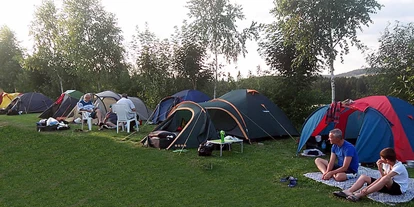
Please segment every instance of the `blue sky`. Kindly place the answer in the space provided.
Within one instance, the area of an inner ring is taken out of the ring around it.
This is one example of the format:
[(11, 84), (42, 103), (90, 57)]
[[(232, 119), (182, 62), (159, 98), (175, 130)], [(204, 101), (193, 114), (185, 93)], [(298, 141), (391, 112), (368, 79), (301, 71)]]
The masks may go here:
[[(150, 29), (160, 38), (169, 38), (174, 31), (173, 27), (177, 25), (181, 25), (182, 20), (187, 19), (187, 10), (185, 7), (187, 0), (102, 0), (102, 3), (106, 10), (115, 14), (118, 19), (118, 24), (122, 28), (124, 37), (126, 42), (130, 41), (132, 36), (135, 32), (135, 27), (144, 28), (145, 22), (148, 22)], [(371, 16), (374, 22), (369, 28), (364, 28), (364, 31), (358, 33), (358, 37), (368, 46), (371, 51), (378, 48), (378, 40), (388, 23), (393, 23), (397, 20), (404, 23), (414, 22), (414, 0), (379, 0), (377, 1), (385, 6), (378, 13)], [(29, 25), (36, 7), (41, 4), (42, 0), (0, 0), (0, 25), (7, 25), (11, 30), (15, 32), (22, 47), (27, 48), (29, 53), (31, 50), (32, 41), (29, 36)], [(263, 23), (269, 23), (273, 21), (273, 17), (269, 13), (270, 9), (273, 8), (273, 0), (232, 0), (230, 1), (242, 5), (246, 20), (239, 23), (240, 28), (247, 27), (252, 20)], [(225, 71), (229, 71), (234, 77), (240, 69), (243, 76), (247, 76), (248, 70), (252, 70), (254, 75), (258, 64), (263, 69), (267, 68), (263, 60), (257, 52), (257, 42), (247, 42), (247, 48), (249, 52), (245, 57), (239, 57), (238, 63), (229, 65), (225, 67)], [(336, 74), (341, 73), (360, 68), (366, 65), (363, 54), (355, 48), (351, 48), (350, 53), (344, 58), (344, 64), (340, 63), (339, 58), (335, 63)], [(326, 69), (322, 74), (329, 74)], [(56, 0), (57, 3), (62, 0)]]

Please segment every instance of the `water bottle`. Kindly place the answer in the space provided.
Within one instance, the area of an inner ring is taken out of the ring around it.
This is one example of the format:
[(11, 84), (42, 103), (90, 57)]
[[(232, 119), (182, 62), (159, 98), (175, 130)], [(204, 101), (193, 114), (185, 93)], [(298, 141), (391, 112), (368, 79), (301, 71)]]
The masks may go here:
[(323, 151), (325, 151), (326, 147), (326, 143), (324, 139), (321, 145), (322, 152)]
[(221, 143), (224, 143), (225, 132), (222, 130), (220, 132)]

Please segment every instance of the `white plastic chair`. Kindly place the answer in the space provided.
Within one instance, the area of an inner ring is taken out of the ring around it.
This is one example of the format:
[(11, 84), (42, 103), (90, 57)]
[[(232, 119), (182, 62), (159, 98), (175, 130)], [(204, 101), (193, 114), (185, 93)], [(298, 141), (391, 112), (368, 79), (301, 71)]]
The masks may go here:
[(91, 131), (92, 129), (92, 118), (90, 116), (91, 113), (86, 111), (78, 111), (80, 112), (82, 117), (81, 119), (82, 125), (81, 129), (83, 130), (84, 126), (84, 121), (86, 120), (88, 126), (88, 130)]
[[(119, 132), (120, 122), (121, 124), (122, 129), (124, 132), (124, 123), (126, 123), (127, 132), (129, 133), (130, 131), (130, 123), (133, 121), (135, 121), (136, 129), (138, 132), (139, 128), (139, 123), (137, 119), (137, 114), (128, 107), (130, 106), (123, 104), (113, 104), (112, 107), (112, 112), (116, 114), (117, 114), (117, 133)], [(132, 118), (128, 118), (132, 116), (134, 117)]]

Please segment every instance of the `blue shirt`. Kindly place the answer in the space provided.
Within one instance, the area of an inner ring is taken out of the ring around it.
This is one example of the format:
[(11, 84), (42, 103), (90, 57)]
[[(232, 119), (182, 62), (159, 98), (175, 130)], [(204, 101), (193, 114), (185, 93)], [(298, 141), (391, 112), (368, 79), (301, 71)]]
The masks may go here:
[(92, 101), (86, 102), (84, 100), (80, 100), (82, 101), (79, 101), (77, 105), (78, 105), (78, 109), (81, 110), (83, 110), (90, 111), (94, 109), (94, 105), (93, 105)]
[(345, 140), (342, 146), (340, 147), (334, 144), (331, 149), (331, 152), (335, 154), (338, 160), (338, 164), (339, 166), (343, 166), (344, 161), (345, 157), (352, 157), (352, 159), (348, 169), (352, 170), (355, 174), (356, 173), (358, 172), (359, 162), (358, 156), (355, 148), (353, 145)]

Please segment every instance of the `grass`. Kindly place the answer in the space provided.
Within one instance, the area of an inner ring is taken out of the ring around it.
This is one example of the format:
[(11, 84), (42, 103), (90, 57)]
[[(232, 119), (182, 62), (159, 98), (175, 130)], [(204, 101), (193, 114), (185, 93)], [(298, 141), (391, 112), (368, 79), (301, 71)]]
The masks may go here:
[[(143, 147), (139, 142), (153, 127), (144, 125), (139, 132), (129, 136), (125, 131), (118, 134), (113, 130), (98, 131), (95, 125), (92, 132), (76, 132), (80, 125), (72, 125), (70, 130), (51, 132), (36, 132), (35, 122), (38, 121), (37, 114), (18, 116), (0, 116), (0, 206), (7, 206), (210, 206), (386, 206), (366, 198), (356, 204), (335, 197), (331, 194), (336, 188), (316, 182), (303, 176), (305, 172), (317, 171), (312, 158), (295, 156), (296, 142), (290, 139), (264, 141), (264, 145), (252, 144), (245, 144), (243, 154), (236, 145), (233, 152), (223, 151), (223, 157), (218, 157), (219, 151), (215, 150), (212, 157), (199, 157), (195, 149), (180, 153)], [(279, 179), (289, 175), (299, 178), (298, 185), (290, 189), (286, 183), (280, 183)], [(412, 201), (398, 206), (414, 206)], [(409, 174), (413, 175), (414, 171), (410, 169)]]

